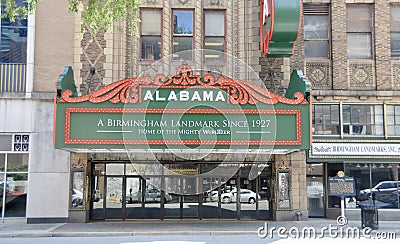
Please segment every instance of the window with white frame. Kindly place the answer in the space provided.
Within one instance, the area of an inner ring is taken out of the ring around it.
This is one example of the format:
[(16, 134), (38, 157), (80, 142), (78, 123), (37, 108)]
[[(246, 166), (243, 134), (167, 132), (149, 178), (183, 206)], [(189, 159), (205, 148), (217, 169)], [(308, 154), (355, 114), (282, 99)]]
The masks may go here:
[(390, 25), (391, 55), (392, 58), (400, 58), (400, 5), (392, 5), (390, 11), (391, 20)]
[(141, 60), (159, 60), (161, 57), (161, 10), (157, 9), (141, 9), (140, 35), (141, 49)]
[(347, 28), (347, 54), (349, 59), (372, 59), (372, 22), (371, 5), (347, 5), (347, 22), (346, 20)]
[(313, 135), (340, 135), (340, 127), (339, 116), (340, 118), (339, 109), (339, 104), (314, 104), (313, 107)]
[(390, 136), (400, 136), (400, 105), (386, 105), (386, 121), (387, 134)]
[(329, 18), (329, 5), (304, 5), (303, 9), (304, 27), (304, 49), (306, 58), (329, 58), (330, 56)]
[(343, 133), (346, 135), (375, 135), (382, 136), (384, 135), (383, 124), (383, 105), (354, 104), (347, 104), (343, 106), (342, 114), (343, 120)]
[(16, 134), (12, 135), (0, 135), (0, 214), (1, 218), (8, 217), (26, 217), (26, 205), (28, 185), (29, 148), (30, 140), (30, 136), (26, 134)]
[(173, 57), (174, 60), (192, 60), (193, 38), (193, 10), (173, 10)]

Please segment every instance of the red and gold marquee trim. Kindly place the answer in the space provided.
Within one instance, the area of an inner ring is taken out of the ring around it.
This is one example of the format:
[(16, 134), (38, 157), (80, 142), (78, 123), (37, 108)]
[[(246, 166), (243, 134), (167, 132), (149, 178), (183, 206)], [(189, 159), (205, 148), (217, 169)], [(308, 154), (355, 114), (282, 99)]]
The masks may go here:
[[(137, 108), (66, 108), (64, 142), (66, 144), (97, 144), (120, 145), (139, 144), (158, 145), (162, 144), (179, 145), (198, 145), (202, 144), (207, 145), (301, 145), (302, 141), (302, 133), (301, 110), (289, 110), (245, 109), (241, 110), (235, 109), (175, 109)], [(159, 113), (163, 114), (167, 113), (174, 114), (221, 114), (219, 113), (228, 114), (271, 114), (294, 115), (296, 116), (296, 140), (117, 140), (95, 139), (75, 139), (71, 138), (71, 113), (141, 113), (139, 114), (148, 113)]]
[(66, 89), (62, 94), (58, 102), (71, 103), (78, 103), (88, 101), (95, 103), (101, 103), (107, 101), (116, 104), (116, 103), (133, 104), (141, 102), (141, 92), (143, 87), (160, 88), (213, 88), (226, 90), (229, 98), (227, 103), (238, 104), (258, 104), (256, 103), (273, 104), (281, 103), (288, 104), (308, 104), (302, 92), (298, 92), (294, 95), (294, 99), (289, 99), (270, 92), (265, 88), (247, 81), (229, 78), (221, 75), (216, 79), (214, 75), (208, 74), (203, 76), (194, 74), (190, 66), (185, 62), (183, 62), (176, 75), (169, 75), (168, 79), (165, 75), (160, 74), (156, 75), (153, 80), (149, 75), (142, 78), (130, 78), (118, 81), (104, 87), (98, 90), (83, 96), (77, 97), (72, 97), (72, 91)]

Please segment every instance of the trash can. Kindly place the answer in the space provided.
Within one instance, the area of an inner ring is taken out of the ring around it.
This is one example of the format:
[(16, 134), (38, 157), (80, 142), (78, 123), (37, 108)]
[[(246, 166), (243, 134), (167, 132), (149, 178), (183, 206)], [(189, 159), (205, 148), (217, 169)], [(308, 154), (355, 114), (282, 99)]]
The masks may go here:
[(369, 206), (362, 206), (361, 209), (361, 220), (362, 228), (364, 228), (368, 227), (372, 229), (378, 229), (378, 212), (377, 208), (373, 205)]

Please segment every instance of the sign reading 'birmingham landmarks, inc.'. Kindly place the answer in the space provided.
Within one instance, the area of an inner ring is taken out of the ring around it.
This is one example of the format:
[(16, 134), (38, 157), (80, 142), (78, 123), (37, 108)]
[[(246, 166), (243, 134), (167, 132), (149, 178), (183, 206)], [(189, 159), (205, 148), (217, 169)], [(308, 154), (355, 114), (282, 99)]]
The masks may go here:
[(313, 143), (312, 148), (312, 155), (315, 156), (400, 156), (400, 144), (394, 144), (372, 143), (368, 144), (364, 143)]

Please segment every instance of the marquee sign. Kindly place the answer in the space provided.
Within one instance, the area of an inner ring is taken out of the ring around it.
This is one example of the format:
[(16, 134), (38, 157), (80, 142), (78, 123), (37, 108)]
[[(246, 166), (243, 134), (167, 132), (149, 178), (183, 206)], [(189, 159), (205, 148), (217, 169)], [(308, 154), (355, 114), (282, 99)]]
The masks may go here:
[(301, 13), (301, 0), (260, 0), (260, 50), (268, 57), (290, 57), (293, 53), (293, 48), (299, 33)]
[[(159, 74), (154, 77), (130, 78), (115, 82), (98, 90), (83, 96), (73, 96), (75, 91), (59, 89), (56, 100), (56, 119), (55, 148), (63, 148), (92, 149), (96, 148), (109, 149), (122, 149), (127, 145), (138, 149), (142, 148), (159, 149), (172, 148), (176, 149), (189, 148), (223, 149), (227, 148), (250, 149), (270, 148), (301, 149), (308, 149), (310, 144), (309, 133), (309, 124), (310, 104), (306, 99), (309, 94), (309, 87), (305, 78), (298, 70), (292, 74), (293, 83), (288, 89), (288, 98), (271, 93), (265, 89), (247, 81), (233, 79), (222, 76), (217, 78), (210, 74), (202, 76), (197, 74), (184, 62), (175, 75), (166, 76)], [(61, 83), (74, 81), (63, 79)], [(299, 89), (295, 92), (296, 85)]]

